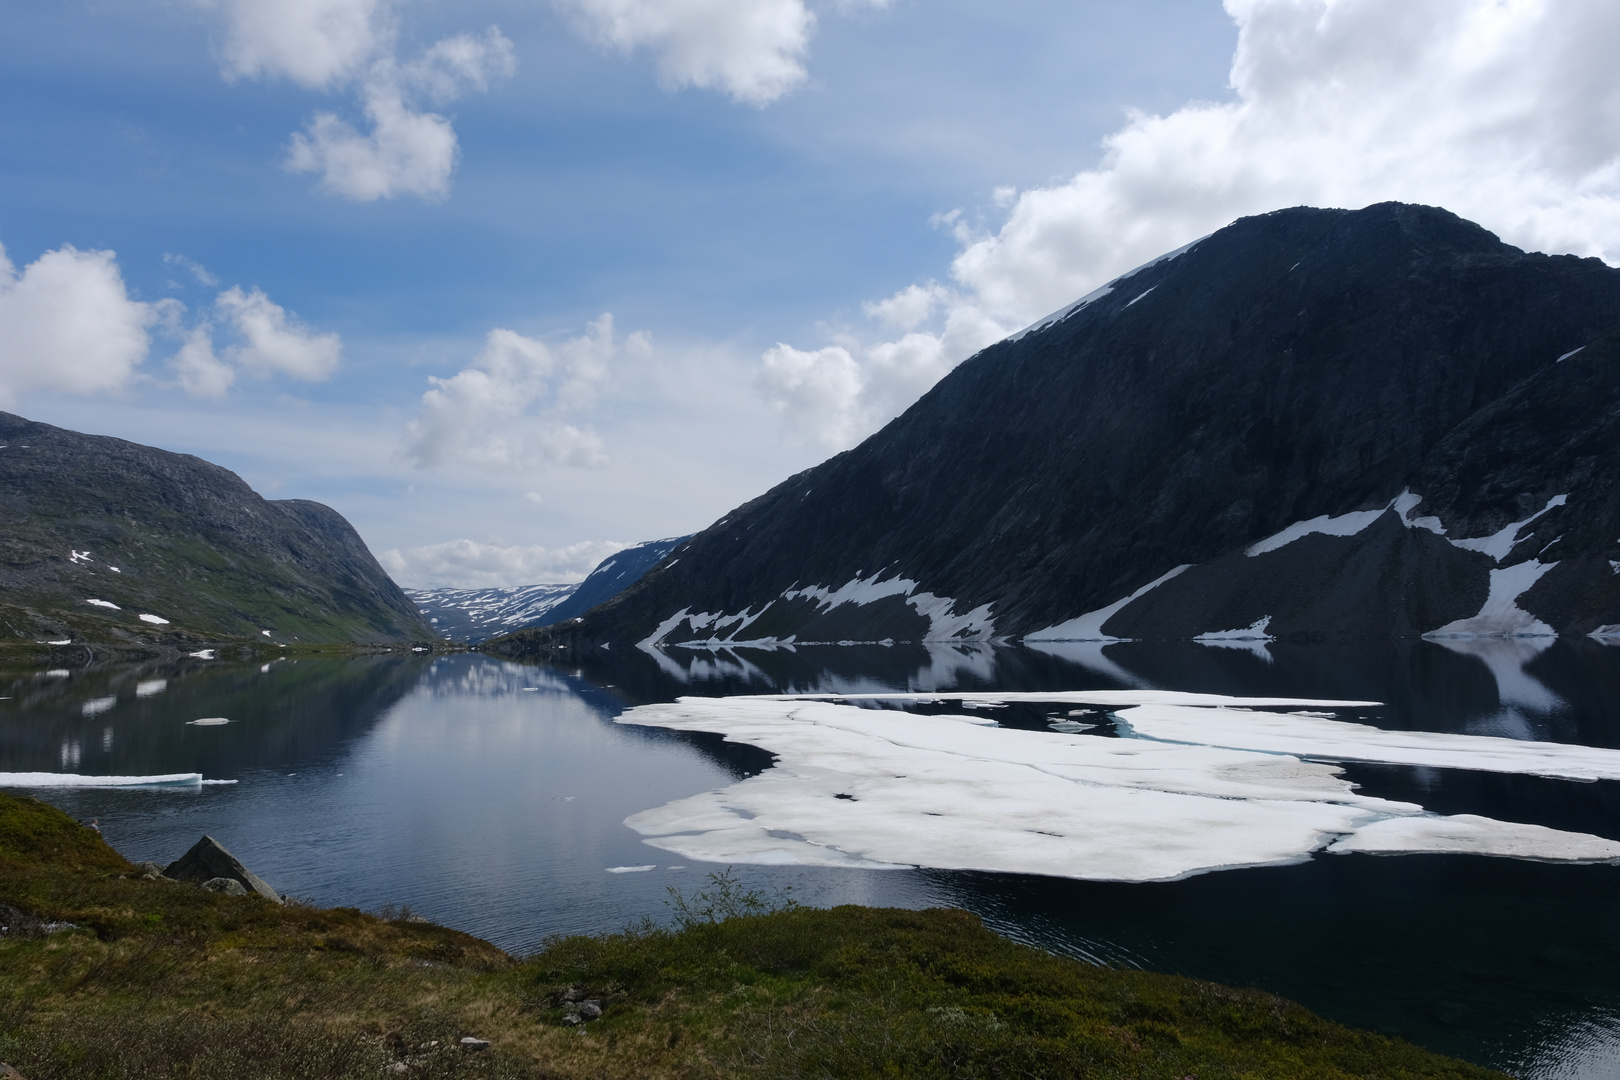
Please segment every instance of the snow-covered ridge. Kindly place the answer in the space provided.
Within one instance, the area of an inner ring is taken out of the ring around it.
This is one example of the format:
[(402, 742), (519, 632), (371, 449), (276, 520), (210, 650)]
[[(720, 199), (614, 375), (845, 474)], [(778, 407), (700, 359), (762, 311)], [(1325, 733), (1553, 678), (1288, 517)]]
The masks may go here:
[[(626, 822), (652, 846), (704, 861), (895, 868), (920, 866), (1133, 881), (1170, 880), (1211, 870), (1302, 861), (1316, 852), (1459, 852), (1545, 860), (1620, 861), (1620, 841), (1468, 815), (1439, 817), (1416, 805), (1361, 795), (1333, 765), (1310, 759), (1384, 761), (1575, 777), (1620, 775), (1620, 751), (1446, 734), (1391, 732), (1325, 718), (1321, 713), (1356, 703), (1246, 699), (1149, 691), (896, 694), (691, 698), (628, 710), (616, 722), (722, 734), (776, 754), (775, 766), (736, 784), (632, 815)], [(1004, 729), (974, 707), (1010, 701), (1093, 704), (1114, 710), (1130, 738)], [(927, 716), (851, 705), (854, 700), (960, 700), (965, 714)], [(1311, 714), (1274, 710), (1305, 706)]]
[(566, 584), (544, 584), (476, 590), (449, 589), (405, 590), (406, 595), (445, 639), (476, 641), (533, 624), (570, 597), (579, 587), (578, 583)]
[(770, 647), (788, 644), (812, 644), (792, 636), (785, 639), (746, 636), (747, 630), (777, 602), (810, 601), (822, 615), (844, 604), (863, 606), (892, 597), (899, 597), (930, 624), (921, 641), (982, 641), (994, 639), (994, 622), (989, 603), (959, 614), (957, 599), (917, 591), (919, 583), (911, 579), (896, 577), (881, 580), (881, 572), (866, 578), (858, 577), (837, 588), (818, 586), (785, 589), (776, 600), (768, 601), (756, 611), (751, 607), (736, 613), (694, 612), (685, 607), (665, 618), (651, 634), (636, 644), (643, 650), (659, 646), (684, 624), (694, 633), (710, 630), (706, 639), (682, 638), (679, 644), (716, 648), (744, 646)]

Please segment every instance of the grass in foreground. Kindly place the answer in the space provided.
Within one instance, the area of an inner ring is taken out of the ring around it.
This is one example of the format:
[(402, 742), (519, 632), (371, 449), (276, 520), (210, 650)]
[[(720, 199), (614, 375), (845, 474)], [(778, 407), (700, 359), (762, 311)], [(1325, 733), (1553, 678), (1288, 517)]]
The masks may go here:
[[(552, 940), (535, 956), (516, 961), (484, 941), (420, 921), (214, 894), (189, 885), (144, 880), (97, 836), (40, 801), (0, 796), (0, 949), (0, 1057), (32, 1080), (452, 1078), (971, 1077), (1337, 1078), (1484, 1077), (1498, 1075), (1394, 1040), (1328, 1023), (1282, 998), (1198, 981), (1090, 966), (1007, 942), (962, 912), (792, 908), (771, 912), (720, 874), (706, 891), (677, 905), (678, 927)], [(606, 1013), (582, 1028), (568, 1025), (566, 996), (600, 1001)], [(489, 1050), (463, 1050), (464, 1035), (491, 1041)]]

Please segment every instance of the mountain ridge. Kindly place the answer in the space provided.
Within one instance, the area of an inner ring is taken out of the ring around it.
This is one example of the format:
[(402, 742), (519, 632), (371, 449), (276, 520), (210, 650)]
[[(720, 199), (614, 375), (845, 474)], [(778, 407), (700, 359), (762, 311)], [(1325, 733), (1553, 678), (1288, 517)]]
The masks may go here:
[(176, 643), (233, 638), (266, 641), (385, 643), (432, 640), (432, 631), (380, 566), (353, 528), (335, 509), (307, 500), (265, 500), (231, 471), (199, 458), (104, 436), (89, 435), (0, 412), (0, 633), (17, 641), (74, 638), (117, 643)]
[[(1181, 565), (1194, 567), (1123, 604), (1093, 632), (1104, 637), (1194, 637), (1247, 630), (1269, 617), (1255, 635), (1354, 640), (1431, 633), (1484, 613), (1502, 572), (1523, 563), (1523, 547), (1502, 563), (1452, 541), (1486, 536), (1548, 508), (1530, 529), (1538, 537), (1583, 515), (1582, 547), (1566, 536), (1559, 567), (1507, 600), (1524, 599), (1547, 630), (1589, 633), (1620, 622), (1620, 606), (1593, 569), (1607, 567), (1600, 535), (1620, 532), (1603, 474), (1620, 466), (1607, 449), (1538, 474), (1510, 462), (1508, 395), (1544, 417), (1540, 452), (1553, 452), (1539, 396), (1563, 392), (1537, 375), (1554, 368), (1584, 373), (1598, 443), (1620, 401), (1609, 344), (1578, 352), (1620, 324), (1620, 272), (1594, 259), (1524, 253), (1444, 209), (1386, 203), (1355, 211), (1296, 208), (1245, 219), (1111, 283), (1087, 299), (971, 357), (876, 435), (734, 510), (681, 548), (679, 555), (577, 625), (511, 643), (513, 649), (632, 644), (1001, 638), (1038, 634), (1120, 602)], [(1299, 523), (1357, 513), (1379, 526), (1336, 536), (1317, 532), (1253, 557), (1236, 554)], [(1304, 597), (1286, 613), (1255, 610), (1245, 592)], [(1446, 533), (1413, 526), (1441, 512)], [(1392, 511), (1403, 494), (1419, 498), (1403, 516)], [(1222, 577), (1199, 567), (1235, 558)], [(1583, 478), (1585, 495), (1551, 489)], [(1323, 560), (1347, 567), (1341, 576), (1319, 570)]]

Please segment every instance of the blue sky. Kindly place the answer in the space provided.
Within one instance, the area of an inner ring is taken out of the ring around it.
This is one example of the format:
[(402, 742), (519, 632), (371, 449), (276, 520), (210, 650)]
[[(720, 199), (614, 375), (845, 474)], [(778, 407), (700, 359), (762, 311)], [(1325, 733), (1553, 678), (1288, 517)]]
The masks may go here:
[(783, 478), (864, 437), (973, 351), (1133, 265), (1246, 214), (1298, 203), (1353, 206), (1392, 197), (1445, 204), (1527, 247), (1620, 257), (1620, 114), (1611, 66), (1620, 18), (1596, 0), (1265, 0), (974, 4), (944, 0), (510, 0), (453, 4), (427, 0), (0, 0), (0, 237), (12, 270), (0, 283), (0, 406), (48, 422), (198, 454), (238, 471), (266, 496), (318, 498), (346, 514), (401, 583), (484, 585), (573, 579), (620, 543), (696, 530)]

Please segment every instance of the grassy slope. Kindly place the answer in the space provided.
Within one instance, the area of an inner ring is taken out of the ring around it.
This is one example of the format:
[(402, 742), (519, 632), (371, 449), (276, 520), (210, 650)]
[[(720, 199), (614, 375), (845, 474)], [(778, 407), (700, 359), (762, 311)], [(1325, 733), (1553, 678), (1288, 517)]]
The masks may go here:
[[(139, 879), (111, 847), (46, 804), (0, 794), (0, 922), (21, 930), (0, 937), (0, 1056), (33, 1080), (170, 1077), (327, 1079), (401, 1074), (426, 1077), (1199, 1077), (1484, 1077), (1497, 1075), (1382, 1037), (1333, 1025), (1278, 997), (1185, 979), (1089, 966), (999, 939), (964, 912), (848, 908), (746, 914), (757, 905), (723, 880), (682, 911), (684, 930), (648, 928), (609, 937), (555, 939), (533, 957), (516, 961), (479, 939), (427, 923), (213, 894), (189, 885)], [(561, 994), (572, 985), (601, 1000), (608, 1010), (583, 1033), (564, 1025)], [(38, 919), (72, 921), (77, 929), (26, 936)], [(455, 1045), (466, 1034), (492, 1040), (488, 1052), (464, 1052)]]

